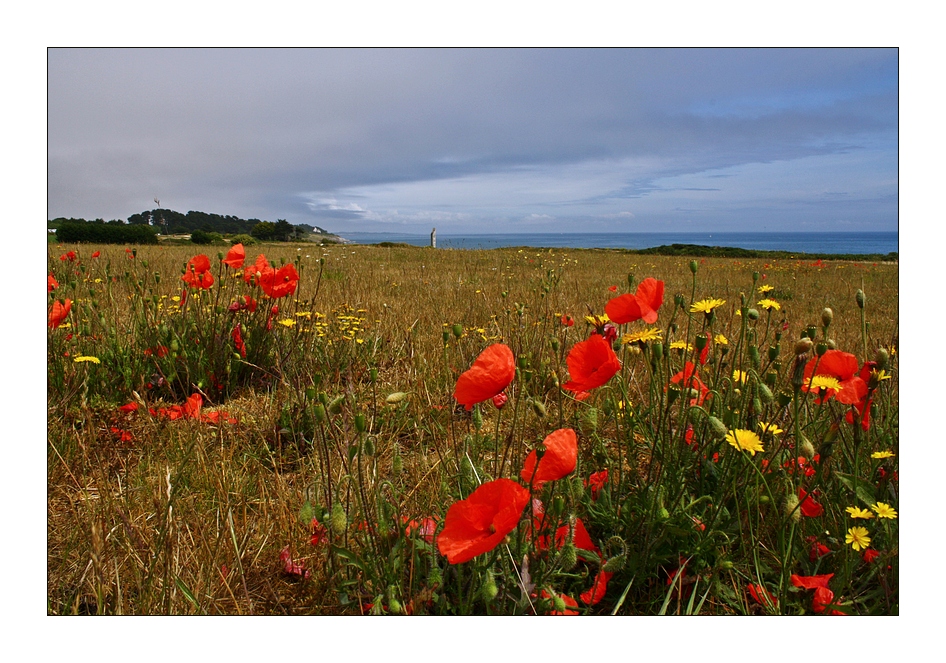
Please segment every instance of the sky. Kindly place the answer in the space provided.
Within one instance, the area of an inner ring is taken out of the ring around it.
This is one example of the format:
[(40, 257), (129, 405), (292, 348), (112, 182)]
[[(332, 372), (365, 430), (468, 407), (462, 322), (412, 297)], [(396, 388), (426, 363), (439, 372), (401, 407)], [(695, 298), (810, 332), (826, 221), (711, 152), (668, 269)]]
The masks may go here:
[(895, 231), (898, 227), (898, 51), (887, 49), (52, 49), (48, 50), (48, 217), (122, 219), (157, 206), (184, 212), (191, 210), (315, 225), (334, 232), (458, 233), (557, 232)]

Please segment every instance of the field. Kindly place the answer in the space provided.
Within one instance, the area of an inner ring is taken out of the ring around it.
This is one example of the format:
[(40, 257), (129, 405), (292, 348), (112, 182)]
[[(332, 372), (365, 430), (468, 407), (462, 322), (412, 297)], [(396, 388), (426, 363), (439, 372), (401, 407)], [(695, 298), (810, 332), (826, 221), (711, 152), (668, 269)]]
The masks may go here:
[(169, 246), (129, 247), (48, 245), (47, 604), (48, 614), (331, 614), (614, 614), (627, 615), (898, 614), (898, 264), (885, 263), (632, 256), (613, 251), (513, 249), (461, 251), (403, 247), (284, 245), (247, 246), (245, 263), (222, 247)]

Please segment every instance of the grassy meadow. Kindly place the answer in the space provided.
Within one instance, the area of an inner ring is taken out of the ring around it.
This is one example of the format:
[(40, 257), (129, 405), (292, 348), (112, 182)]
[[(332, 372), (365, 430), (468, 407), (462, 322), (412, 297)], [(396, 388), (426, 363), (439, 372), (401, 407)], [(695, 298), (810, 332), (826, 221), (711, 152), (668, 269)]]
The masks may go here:
[[(898, 614), (898, 264), (868, 262), (659, 257), (600, 250), (497, 249), (468, 251), (349, 245), (264, 245), (248, 247), (242, 266), (221, 263), (229, 247), (48, 245), (47, 608), (49, 614), (197, 615), (523, 614), (630, 615)], [(602, 317), (610, 300), (657, 286), (664, 285), (655, 320), (615, 324)], [(484, 350), (498, 343), (512, 351), (507, 380), (486, 367), (468, 374)], [(244, 276), (262, 253), (276, 275), (274, 296)], [(453, 396), (462, 375), (482, 391), (469, 411)], [(593, 337), (621, 363), (610, 377), (587, 345)], [(568, 389), (585, 372), (584, 388)]]

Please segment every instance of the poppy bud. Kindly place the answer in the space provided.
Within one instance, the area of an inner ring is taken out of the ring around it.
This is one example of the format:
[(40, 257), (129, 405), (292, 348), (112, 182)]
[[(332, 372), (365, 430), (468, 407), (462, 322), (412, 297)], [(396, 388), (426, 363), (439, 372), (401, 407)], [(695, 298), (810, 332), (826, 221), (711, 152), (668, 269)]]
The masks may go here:
[(395, 404), (399, 403), (405, 399), (409, 395), (405, 392), (393, 392), (386, 397), (385, 402), (388, 404)]
[(748, 355), (751, 362), (754, 367), (758, 367), (760, 357), (758, 347), (754, 345), (750, 345), (748, 348)]
[(474, 476), (472, 463), (467, 455), (464, 455), (461, 459), (460, 468), (463, 479), (468, 482), (472, 481)]
[(333, 505), (329, 521), (331, 531), (337, 536), (340, 536), (344, 534), (347, 527), (347, 517), (341, 503), (336, 501)]
[(550, 339), (550, 345), (553, 351), (554, 352), (558, 352), (560, 348), (560, 344), (558, 339), (557, 338), (554, 338)]
[(324, 405), (318, 403), (313, 407), (313, 412), (316, 422), (321, 424), (325, 421), (326, 417), (326, 413)]
[(759, 319), (759, 314), (758, 310), (753, 308), (749, 308), (746, 313), (748, 319), (754, 321)]
[(318, 395), (318, 399), (320, 403), (324, 406), (328, 406), (328, 400), (327, 395), (324, 391), (320, 391)]
[(663, 347), (662, 343), (658, 341), (654, 341), (651, 346), (651, 349), (655, 360), (659, 362), (663, 355)]
[(472, 418), (473, 424), (476, 431), (481, 430), (483, 423), (483, 418), (481, 410), (478, 404), (473, 409)]
[(859, 308), (862, 309), (865, 307), (866, 300), (866, 296), (862, 289), (858, 289), (855, 296), (856, 302)]
[(559, 563), (563, 571), (569, 571), (574, 568), (577, 563), (577, 551), (573, 541), (567, 541), (562, 547), (559, 556)]
[(442, 572), (438, 566), (434, 565), (431, 569), (428, 575), (428, 586), (433, 589), (436, 589), (442, 585), (443, 581)]
[(448, 344), (450, 336), (450, 332), (446, 330), (442, 332), (443, 343), (445, 347)]
[(560, 613), (564, 613), (567, 607), (565, 601), (560, 595), (554, 594), (552, 599), (553, 605), (556, 611)]
[(720, 563), (721, 568), (725, 570), (730, 570), (734, 568), (734, 563), (730, 560), (725, 560)]
[(658, 511), (657, 515), (657, 519), (659, 522), (663, 522), (669, 519), (670, 515), (668, 510), (664, 507), (661, 507)]
[(778, 402), (780, 407), (786, 407), (790, 403), (792, 399), (792, 395), (786, 392), (782, 391), (778, 393)]
[(170, 344), (170, 348), (172, 352), (177, 352), (180, 350), (180, 346), (178, 341), (176, 340), (178, 339), (172, 339), (171, 343)]
[(760, 274), (757, 270), (752, 273), (753, 284), (754, 284), (759, 280)]
[(623, 553), (610, 558), (603, 566), (601, 570), (612, 573), (617, 572), (624, 568), (626, 557)]
[(768, 355), (769, 361), (774, 361), (778, 357), (780, 350), (780, 346), (778, 344), (769, 347), (768, 351)]
[(768, 404), (773, 402), (774, 398), (773, 394), (767, 385), (760, 382), (757, 386), (757, 390), (758, 396), (762, 403)]
[(685, 300), (683, 296), (678, 294), (674, 298), (675, 306), (682, 308), (685, 306)]
[(547, 410), (542, 402), (530, 399), (530, 404), (533, 410), (538, 417), (543, 418), (547, 417)]
[(752, 406), (754, 412), (758, 413), (762, 411), (762, 406), (761, 399), (757, 397), (752, 399)]
[(826, 343), (818, 343), (815, 348), (816, 354), (819, 357), (824, 355), (828, 351), (828, 347)]
[(336, 414), (340, 413), (345, 400), (345, 396), (343, 395), (332, 400), (328, 406), (328, 411), (332, 414)]
[(721, 420), (711, 415), (707, 420), (711, 434), (715, 440), (720, 441), (726, 438), (728, 431), (726, 427)]
[(403, 608), (400, 602), (396, 598), (391, 598), (388, 602), (388, 609), (390, 613), (395, 614), (400, 614), (403, 612)]
[(807, 437), (801, 436), (799, 445), (798, 446), (798, 451), (805, 457), (810, 461), (815, 455), (815, 450), (813, 445)]
[(627, 274), (627, 281), (629, 290), (633, 289), (634, 281), (634, 277), (632, 273)]
[(778, 375), (777, 371), (772, 370), (767, 373), (765, 377), (765, 385), (771, 389), (774, 389), (778, 379)]
[(878, 348), (875, 354), (875, 361), (879, 370), (883, 370), (887, 367), (889, 360), (889, 353), (883, 348)]
[(783, 513), (790, 518), (796, 523), (800, 522), (801, 518), (801, 511), (798, 507), (799, 503), (799, 499), (797, 495), (793, 493), (788, 493), (785, 497), (783, 505)]
[(392, 472), (395, 476), (401, 473), (403, 469), (403, 461), (402, 457), (397, 453), (392, 460)]
[(833, 350), (837, 348), (836, 341), (833, 339), (828, 339), (826, 342), (827, 349)]
[(822, 310), (821, 316), (823, 328), (826, 330), (832, 323), (834, 314), (832, 308), (827, 307)]
[(696, 260), (691, 260), (689, 264), (689, 268), (692, 274), (696, 274), (698, 270), (698, 264)]
[(597, 430), (598, 426), (598, 408), (590, 407), (583, 412), (581, 420), (581, 429), (584, 434), (589, 435)]
[(357, 432), (361, 433), (365, 432), (366, 428), (366, 419), (364, 413), (359, 413), (355, 415), (354, 422), (355, 428)]
[(454, 324), (452, 327), (452, 332), (455, 338), (459, 339), (462, 335), (463, 331), (461, 324)]
[[(364, 439), (362, 446), (362, 450), (365, 455), (370, 456), (374, 456), (376, 448), (375, 445), (375, 438), (369, 436)], [(357, 422), (357, 416), (356, 419)]]
[(551, 506), (551, 515), (558, 517), (563, 513), (565, 509), (565, 502), (563, 496), (559, 494), (554, 497)]
[(761, 494), (758, 499), (759, 504), (769, 504), (771, 501), (768, 495), (766, 494)]
[(378, 376), (378, 369), (373, 367), (369, 369), (369, 374), (370, 382), (373, 384), (377, 382)]
[(806, 355), (811, 349), (814, 343), (808, 338), (801, 338), (796, 344), (794, 348), (795, 355)]

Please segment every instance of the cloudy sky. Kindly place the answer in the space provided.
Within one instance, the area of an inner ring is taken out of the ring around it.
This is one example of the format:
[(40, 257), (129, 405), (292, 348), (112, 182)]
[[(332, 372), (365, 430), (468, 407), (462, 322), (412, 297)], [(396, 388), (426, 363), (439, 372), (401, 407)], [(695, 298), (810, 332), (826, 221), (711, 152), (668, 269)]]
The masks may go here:
[(193, 50), (51, 49), (48, 53), (48, 217), (125, 218), (161, 203), (162, 207), (313, 224), (337, 232), (427, 232), (436, 225), (439, 233), (578, 231), (882, 231), (898, 229), (898, 52), (894, 49), (643, 49)]

